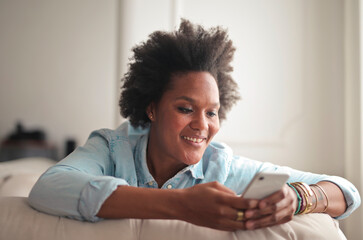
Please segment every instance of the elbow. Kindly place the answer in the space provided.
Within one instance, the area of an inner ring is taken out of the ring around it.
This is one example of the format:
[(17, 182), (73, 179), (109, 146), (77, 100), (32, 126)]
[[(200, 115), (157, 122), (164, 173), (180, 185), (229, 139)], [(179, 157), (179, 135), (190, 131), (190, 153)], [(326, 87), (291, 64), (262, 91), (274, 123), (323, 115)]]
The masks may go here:
[(361, 198), (359, 193), (357, 189), (356, 188), (354, 192), (353, 190), (353, 193), (354, 197), (353, 198), (354, 200), (352, 204), (352, 209), (354, 209), (354, 210), (358, 208), (361, 204)]
[(47, 199), (47, 192), (46, 194), (47, 189), (44, 185), (45, 181), (43, 175), (42, 175), (34, 185), (31, 190), (28, 197), (28, 202), (30, 206), (38, 210), (43, 212), (47, 212), (45, 209), (44, 199)]

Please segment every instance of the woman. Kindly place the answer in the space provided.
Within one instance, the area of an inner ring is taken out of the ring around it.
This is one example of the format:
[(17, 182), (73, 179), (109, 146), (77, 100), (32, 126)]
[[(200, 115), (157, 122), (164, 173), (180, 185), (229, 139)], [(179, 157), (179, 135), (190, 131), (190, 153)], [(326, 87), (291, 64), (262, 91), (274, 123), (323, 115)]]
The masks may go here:
[[(292, 219), (294, 214), (304, 214), (312, 212), (323, 212), (338, 219), (346, 217), (360, 205), (360, 195), (351, 183), (341, 177), (314, 174), (251, 160), (233, 155), (231, 149), (224, 145), (212, 141), (228, 111), (239, 98), (237, 87), (230, 74), (232, 70), (230, 64), (235, 50), (225, 31), (219, 28), (207, 30), (183, 20), (178, 31), (170, 33), (164, 32), (156, 32), (150, 35), (148, 41), (134, 48), (134, 56), (128, 72), (125, 76), (120, 102), (121, 112), (124, 117), (130, 119), (115, 130), (103, 129), (92, 133), (84, 146), (78, 148), (69, 156), (43, 174), (30, 193), (29, 202), (35, 208), (48, 213), (82, 220), (95, 221), (106, 218), (179, 219), (198, 225), (224, 230), (255, 229), (284, 223)], [(242, 193), (255, 174), (260, 171), (285, 172), (290, 174), (289, 183), (279, 191), (261, 200), (243, 198), (237, 195)]]

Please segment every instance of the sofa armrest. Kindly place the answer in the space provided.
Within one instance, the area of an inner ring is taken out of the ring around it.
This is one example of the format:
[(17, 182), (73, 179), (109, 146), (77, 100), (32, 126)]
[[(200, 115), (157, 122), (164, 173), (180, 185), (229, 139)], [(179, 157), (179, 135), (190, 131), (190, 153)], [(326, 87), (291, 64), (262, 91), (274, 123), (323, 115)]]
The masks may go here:
[(209, 239), (213, 240), (238, 239), (248, 240), (249, 239), (269, 240), (280, 239), (327, 239), (331, 240), (338, 239), (346, 239), (340, 230), (337, 222), (325, 214), (313, 214), (297, 216), (290, 222), (280, 225), (272, 227), (250, 231), (245, 231), (227, 232), (201, 227), (181, 221), (175, 220), (146, 220), (134, 219), (106, 220), (95, 223), (83, 222), (56, 216), (53, 216), (38, 212), (29, 206), (25, 197), (0, 197), (0, 239), (38, 240), (59, 239), (75, 240), (84, 239), (93, 240), (102, 239), (143, 240), (156, 239), (160, 240)]

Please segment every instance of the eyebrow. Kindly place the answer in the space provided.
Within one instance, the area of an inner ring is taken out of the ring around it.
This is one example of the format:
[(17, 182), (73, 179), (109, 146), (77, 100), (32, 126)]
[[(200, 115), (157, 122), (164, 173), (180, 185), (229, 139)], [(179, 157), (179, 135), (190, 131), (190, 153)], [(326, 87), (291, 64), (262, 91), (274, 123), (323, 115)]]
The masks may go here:
[[(191, 103), (194, 103), (195, 105), (196, 101), (196, 100), (192, 98), (185, 96), (179, 96), (181, 97), (177, 97), (176, 100), (183, 100), (187, 101)], [(213, 107), (221, 106), (220, 105), (220, 103), (218, 102), (210, 105), (214, 106)]]

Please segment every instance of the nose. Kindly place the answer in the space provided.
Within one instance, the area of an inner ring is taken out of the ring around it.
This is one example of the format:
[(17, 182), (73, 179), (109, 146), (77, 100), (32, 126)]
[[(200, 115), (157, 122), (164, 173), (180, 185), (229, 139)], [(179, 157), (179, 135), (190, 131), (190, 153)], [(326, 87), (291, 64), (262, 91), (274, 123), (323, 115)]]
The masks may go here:
[(207, 130), (208, 128), (208, 120), (204, 113), (199, 113), (201, 114), (195, 114), (191, 122), (190, 123), (190, 127), (194, 130), (200, 130), (198, 131)]

